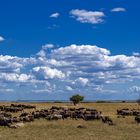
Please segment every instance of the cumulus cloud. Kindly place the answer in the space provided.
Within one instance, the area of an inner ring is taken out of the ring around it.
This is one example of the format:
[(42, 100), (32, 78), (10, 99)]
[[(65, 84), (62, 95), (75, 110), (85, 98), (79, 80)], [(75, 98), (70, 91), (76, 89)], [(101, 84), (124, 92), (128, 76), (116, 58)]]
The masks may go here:
[[(135, 55), (130, 56), (124, 55), (111, 55), (110, 51), (104, 48), (99, 47), (95, 45), (78, 45), (74, 44), (67, 46), (63, 47), (59, 47), (59, 48), (52, 44), (45, 44), (41, 49), (35, 56), (24, 58), (10, 56), (6, 56), (0, 55), (0, 82), (4, 84), (9, 86), (10, 84), (17, 83), (23, 87), (28, 86), (26, 87), (31, 88), (37, 87), (34, 89), (37, 93), (50, 92), (48, 93), (55, 92), (63, 92), (67, 91), (71, 92), (90, 92), (94, 91), (96, 93), (117, 93), (112, 89), (103, 88), (105, 87), (103, 86), (115, 84), (126, 83), (130, 82), (134, 80), (140, 79), (140, 58)], [(44, 85), (45, 87), (40, 86)], [(135, 88), (133, 87), (131, 90)]]
[(41, 50), (37, 53), (37, 56), (44, 57), (46, 56), (46, 51), (45, 53), (46, 50), (54, 48), (54, 45), (52, 44), (46, 44), (44, 45), (43, 45)]
[(121, 7), (119, 7), (111, 9), (111, 12), (126, 12), (126, 9)]
[(57, 12), (52, 14), (49, 16), (52, 18), (57, 18), (61, 15)]
[(103, 17), (104, 19), (105, 15), (103, 12), (97, 11), (89, 11), (82, 9), (83, 10), (78, 9), (74, 9), (70, 11), (70, 15), (72, 15), (72, 17), (76, 18), (76, 20), (82, 23), (83, 23), (98, 24), (103, 22), (104, 21)]
[(0, 71), (3, 72), (9, 72), (20, 71), (20, 68), (24, 67), (23, 66), (20, 62), (21, 58), (9, 56), (7, 54), (6, 56), (0, 55)]
[(89, 80), (86, 78), (79, 77), (79, 78), (74, 81), (73, 84), (79, 84), (83, 86), (86, 86), (88, 84)]
[(110, 51), (106, 49), (97, 47), (98, 46), (92, 45), (78, 45), (74, 44), (69, 46), (59, 48), (59, 49), (54, 50), (55, 55), (56, 54), (59, 53), (57, 54), (61, 53), (63, 55), (67, 54), (65, 55), (70, 55), (73, 54), (71, 55), (78, 54), (86, 54), (84, 55), (89, 54), (93, 54), (91, 55), (101, 53), (102, 54), (109, 55), (110, 53)]
[(129, 88), (129, 92), (134, 93), (140, 93), (140, 86), (133, 86)]
[(0, 73), (0, 80), (4, 82), (6, 81), (7, 82), (26, 82), (30, 79), (30, 75), (24, 74), (10, 73)]
[(73, 90), (72, 87), (68, 86), (66, 86), (66, 90), (68, 91), (72, 91)]
[(133, 52), (132, 55), (138, 57), (140, 57), (140, 53), (136, 52)]
[(41, 57), (45, 57), (46, 55), (45, 51), (43, 49), (41, 50), (37, 53), (37, 56)]
[(33, 73), (35, 73), (36, 77), (40, 79), (44, 79), (42, 80), (47, 79), (45, 80), (49, 79), (52, 79), (57, 78), (61, 79), (65, 78), (65, 74), (61, 71), (56, 69), (49, 68), (49, 67), (42, 66), (40, 67), (34, 67), (33, 69)]
[(0, 42), (1, 42), (5, 40), (4, 37), (0, 36)]
[(52, 44), (46, 44), (42, 46), (42, 49), (47, 50), (45, 49), (50, 49), (54, 48), (54, 45)]

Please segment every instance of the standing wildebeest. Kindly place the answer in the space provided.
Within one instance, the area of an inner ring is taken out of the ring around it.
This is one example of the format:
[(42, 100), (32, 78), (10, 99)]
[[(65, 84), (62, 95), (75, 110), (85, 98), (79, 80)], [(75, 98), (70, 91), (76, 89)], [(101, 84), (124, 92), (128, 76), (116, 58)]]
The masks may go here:
[(113, 123), (112, 119), (107, 116), (102, 116), (101, 118), (103, 123), (105, 123), (109, 125), (113, 125)]
[(9, 126), (12, 122), (11, 118), (5, 117), (0, 117), (0, 126)]
[(140, 116), (136, 116), (135, 119), (136, 122), (140, 124)]
[(132, 116), (133, 115), (133, 111), (126, 108), (126, 109), (117, 110), (117, 115), (128, 116)]

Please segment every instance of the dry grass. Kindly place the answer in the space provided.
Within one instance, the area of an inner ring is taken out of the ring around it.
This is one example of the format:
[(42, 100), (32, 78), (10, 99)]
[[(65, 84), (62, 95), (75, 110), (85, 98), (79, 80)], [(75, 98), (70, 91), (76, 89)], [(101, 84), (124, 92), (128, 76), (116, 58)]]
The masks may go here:
[[(72, 120), (70, 119), (66, 120), (52, 121), (42, 120), (37, 120), (34, 122), (30, 123), (26, 123), (25, 126), (17, 129), (10, 129), (6, 127), (0, 127), (0, 140), (139, 140), (140, 138), (140, 125), (136, 124), (134, 121), (134, 117), (118, 118), (117, 118), (116, 114), (116, 110), (119, 108), (138, 108), (137, 104), (133, 103), (84, 103), (77, 106), (79, 107), (83, 106), (84, 107), (94, 108), (101, 111), (105, 115), (110, 115), (113, 120), (115, 124), (114, 126), (109, 126), (99, 121), (92, 121), (86, 122), (82, 120)], [(47, 108), (53, 106), (51, 105), (62, 106), (71, 106), (70, 104), (64, 103), (33, 103), (39, 108)], [(85, 128), (78, 128), (76, 127), (80, 124), (81, 124), (87, 127)], [(5, 103), (8, 104), (10, 103)]]

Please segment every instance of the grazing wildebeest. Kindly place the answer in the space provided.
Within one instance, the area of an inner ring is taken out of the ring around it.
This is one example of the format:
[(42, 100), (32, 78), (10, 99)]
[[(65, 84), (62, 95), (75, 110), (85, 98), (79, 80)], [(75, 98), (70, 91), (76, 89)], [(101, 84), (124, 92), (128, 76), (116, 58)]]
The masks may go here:
[(138, 109), (133, 109), (132, 112), (133, 110), (133, 115), (136, 116), (140, 116), (140, 110)]
[[(0, 109), (4, 111), (5, 111), (2, 116), (2, 113), (0, 113), (0, 119), (1, 117), (0, 125), (3, 125), (8, 126), (11, 128), (12, 128), (16, 127), (15, 123), (22, 122), (30, 122), (35, 120), (36, 119), (45, 118), (43, 119), (51, 120), (68, 119), (66, 118), (77, 119), (82, 119), (86, 121), (93, 120), (97, 120), (101, 119), (101, 117), (104, 123), (108, 123), (109, 125), (113, 124), (112, 120), (106, 117), (104, 117), (102, 118), (101, 115), (102, 113), (96, 110), (96, 109), (80, 107), (82, 108), (68, 108), (64, 107), (52, 106), (52, 107), (48, 109), (34, 110), (31, 112), (30, 113), (24, 112), (24, 110), (22, 109), (32, 108), (34, 109), (34, 106), (29, 105), (17, 104), (11, 104), (11, 106), (1, 106)], [(13, 113), (18, 111), (22, 110), (23, 110), (23, 112), (17, 117), (11, 117), (13, 116), (9, 113), (6, 112), (11, 112)], [(3, 119), (3, 117), (4, 117), (6, 118)]]
[(0, 117), (0, 126), (9, 126), (12, 122), (11, 118), (5, 117)]
[(48, 120), (56, 120), (63, 119), (63, 116), (61, 115), (55, 114), (51, 114), (53, 115), (49, 115), (45, 118)]
[(34, 120), (34, 116), (32, 115), (27, 115), (29, 116), (20, 117), (20, 121), (27, 122), (35, 121)]
[(21, 121), (20, 118), (21, 117), (14, 117), (10, 119), (12, 120), (12, 122), (16, 123)]
[(135, 119), (136, 122), (140, 124), (140, 116), (136, 116)]
[(102, 116), (101, 118), (103, 123), (105, 123), (109, 125), (114, 125), (114, 124), (111, 118), (107, 116)]
[(0, 116), (9, 117), (10, 117), (11, 119), (12, 115), (11, 113), (4, 112), (0, 112)]
[(20, 117), (28, 116), (30, 113), (25, 112), (21, 114)]
[(32, 111), (32, 115), (33, 115), (35, 119), (39, 119), (40, 117), (40, 112), (38, 111), (34, 111), (33, 113)]
[(99, 117), (98, 114), (93, 114), (95, 115), (91, 114), (85, 114), (84, 116), (84, 120), (88, 121), (91, 120), (95, 120), (96, 118), (96, 120), (100, 119), (100, 115)]
[(11, 107), (16, 107), (26, 109), (35, 109), (36, 107), (37, 106), (30, 105), (18, 104), (11, 104)]
[(86, 126), (82, 125), (78, 125), (77, 128), (86, 128)]
[(128, 116), (132, 116), (133, 115), (133, 111), (128, 109), (128, 108), (125, 109), (117, 110), (117, 115)]

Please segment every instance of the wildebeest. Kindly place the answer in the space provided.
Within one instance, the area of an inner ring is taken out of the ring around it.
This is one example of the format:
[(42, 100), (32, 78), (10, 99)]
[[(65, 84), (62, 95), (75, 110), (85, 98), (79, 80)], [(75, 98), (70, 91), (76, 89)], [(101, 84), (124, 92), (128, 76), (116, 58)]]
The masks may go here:
[(113, 125), (113, 122), (111, 118), (107, 116), (102, 116), (101, 118), (103, 123), (105, 123), (109, 125)]
[(140, 109), (133, 109), (132, 112), (133, 110), (133, 115), (136, 116), (140, 116)]
[(14, 107), (10, 106), (0, 106), (0, 109), (1, 111), (10, 112), (14, 113), (19, 111), (23, 111), (23, 108)]
[[(0, 113), (0, 125), (3, 125), (8, 126), (12, 128), (13, 126), (13, 128), (15, 127), (15, 123), (22, 122), (31, 122), (37, 119), (38, 119), (57, 120), (70, 118), (73, 119), (77, 120), (78, 119), (82, 119), (86, 121), (101, 120), (101, 118), (104, 123), (107, 123), (112, 126), (113, 122), (109, 117), (102, 117), (102, 112), (96, 110), (96, 109), (80, 107), (81, 108), (68, 108), (64, 107), (52, 106), (51, 108), (38, 110), (32, 110), (32, 112), (24, 112), (24, 110), (22, 109), (30, 108), (34, 109), (35, 107), (35, 106), (19, 104), (11, 104), (11, 106), (2, 106), (0, 107), (3, 112), (4, 112), (2, 116), (2, 113)], [(14, 113), (18, 111), (18, 110), (22, 111), (20, 115), (15, 117), (15, 115), (12, 116), (9, 112)]]
[(54, 115), (49, 115), (45, 118), (48, 120), (56, 120), (63, 119), (63, 116), (62, 115), (52, 114)]
[(10, 119), (12, 120), (12, 122), (16, 123), (21, 121), (20, 118), (21, 117), (14, 117)]
[(22, 117), (30, 115), (28, 114), (30, 113), (25, 112), (23, 113), (18, 117)]
[(0, 117), (0, 126), (9, 126), (12, 122), (11, 118), (5, 117)]
[(33, 115), (30, 115), (26, 116), (20, 117), (20, 121), (26, 122), (30, 122), (34, 121), (34, 116)]
[(136, 116), (135, 119), (136, 122), (139, 123), (140, 123), (140, 116)]
[(11, 113), (4, 112), (0, 112), (0, 117), (3, 117), (1, 116), (6, 117), (10, 117), (11, 119), (12, 115)]
[(37, 107), (32, 105), (19, 104), (11, 104), (11, 107), (16, 107), (26, 109), (35, 109)]
[(117, 110), (117, 115), (128, 116), (132, 116), (133, 115), (133, 111), (126, 108), (127, 109), (123, 109)]

